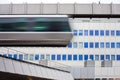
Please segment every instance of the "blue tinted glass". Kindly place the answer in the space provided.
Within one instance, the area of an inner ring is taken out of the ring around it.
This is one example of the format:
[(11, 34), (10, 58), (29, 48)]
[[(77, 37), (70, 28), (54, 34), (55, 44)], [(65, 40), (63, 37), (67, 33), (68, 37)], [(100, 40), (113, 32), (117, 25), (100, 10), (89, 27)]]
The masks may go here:
[(115, 55), (111, 55), (111, 60), (115, 60)]
[(77, 55), (75, 55), (77, 54), (73, 55), (73, 60), (77, 60)]
[(99, 36), (99, 31), (97, 30), (95, 30), (95, 36)]
[(106, 60), (110, 60), (110, 55), (106, 55)]
[(59, 53), (57, 56), (57, 60), (61, 60), (61, 55)]
[(106, 36), (109, 36), (109, 30), (106, 30)]
[(106, 42), (106, 48), (110, 48), (110, 43), (108, 42)]
[(120, 48), (120, 42), (117, 42), (116, 45), (117, 48)]
[(90, 42), (90, 48), (93, 48), (94, 46), (93, 42)]
[(90, 36), (93, 36), (93, 30), (90, 30)]
[(46, 60), (50, 60), (50, 54), (46, 54)]
[(111, 42), (111, 48), (115, 48), (115, 43), (113, 42)]
[(99, 43), (97, 42), (95, 42), (95, 48), (99, 48)]
[(17, 54), (14, 54), (13, 57), (15, 59), (17, 59)]
[(73, 45), (74, 48), (77, 48), (77, 42), (74, 42)]
[(29, 56), (29, 60), (34, 60), (34, 54), (30, 54)]
[(104, 30), (100, 30), (100, 35), (103, 36), (104, 36)]
[(99, 55), (95, 55), (95, 60), (99, 60)]
[(104, 48), (104, 42), (101, 42), (100, 44), (100, 48)]
[(104, 60), (104, 55), (101, 55), (100, 58), (100, 60)]
[(69, 54), (68, 56), (68, 60), (72, 60), (72, 55)]
[(79, 35), (82, 36), (83, 34), (83, 30), (79, 30)]
[(55, 55), (53, 55), (55, 54), (51, 55), (51, 59), (54, 60), (55, 60)]
[(83, 48), (83, 42), (79, 42), (79, 48)]
[(90, 60), (94, 60), (94, 55), (90, 55)]
[(83, 56), (81, 55), (79, 55), (79, 60), (83, 60)]
[(84, 30), (84, 36), (88, 36), (88, 30)]
[(68, 44), (68, 48), (72, 48), (72, 43), (71, 42)]
[(8, 54), (8, 57), (11, 58), (12, 58), (12, 54)]
[(24, 54), (24, 60), (28, 60), (28, 54)]
[(40, 58), (43, 59), (45, 59), (45, 55), (43, 54), (41, 54)]
[(22, 60), (23, 60), (23, 54), (19, 54), (19, 59)]
[(116, 36), (120, 36), (120, 31), (118, 30), (116, 30)]
[(84, 60), (88, 60), (88, 55), (84, 55)]
[(7, 56), (7, 54), (3, 54), (3, 56)]
[(115, 31), (113, 30), (111, 30), (111, 36), (114, 36), (115, 35)]
[(77, 30), (73, 30), (73, 35), (76, 36), (77, 36), (78, 31)]
[(35, 54), (35, 60), (39, 60), (39, 54)]
[(117, 55), (117, 60), (120, 60), (120, 55)]
[(62, 56), (62, 60), (66, 60), (66, 55), (64, 53)]
[(88, 48), (88, 42), (84, 42), (84, 48)]

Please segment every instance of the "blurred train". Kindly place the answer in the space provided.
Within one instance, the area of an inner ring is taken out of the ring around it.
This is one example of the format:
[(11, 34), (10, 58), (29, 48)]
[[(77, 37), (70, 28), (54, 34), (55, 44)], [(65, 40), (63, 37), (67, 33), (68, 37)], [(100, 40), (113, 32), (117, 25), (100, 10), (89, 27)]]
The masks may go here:
[(73, 36), (71, 30), (69, 22), (68, 17), (67, 15), (1, 15), (0, 18), (0, 46), (67, 46), (68, 42), (69, 43)]

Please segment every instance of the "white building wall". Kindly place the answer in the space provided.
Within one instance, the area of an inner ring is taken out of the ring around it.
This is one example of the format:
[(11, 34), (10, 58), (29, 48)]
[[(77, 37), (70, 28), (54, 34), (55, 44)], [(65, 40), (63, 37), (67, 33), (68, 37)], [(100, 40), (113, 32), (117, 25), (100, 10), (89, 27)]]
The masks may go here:
[[(72, 31), (75, 30), (83, 30), (81, 31), (88, 30), (94, 30), (92, 31), (99, 30), (104, 30), (104, 36), (95, 36), (95, 32), (93, 36), (88, 35), (88, 36), (83, 35), (81, 36), (80, 37), (78, 32), (76, 37), (75, 35), (71, 41), (72, 43), (77, 42), (77, 48), (73, 45), (72, 44), (72, 48), (64, 47), (10, 47), (10, 49), (12, 49), (17, 50), (22, 52), (20, 52), (9, 50), (9, 51), (2, 48), (0, 49), (2, 54), (6, 53), (7, 54), (23, 54), (23, 60), (25, 60), (24, 54), (29, 54), (27, 55), (33, 54), (33, 60), (29, 60), (30, 56), (28, 56), (28, 60), (25, 61), (27, 61), (36, 62), (34, 63), (39, 63), (39, 62), (37, 59), (36, 61), (34, 56), (37, 54), (42, 55), (44, 55), (44, 59), (48, 59), (48, 60), (53, 62), (52, 64), (48, 64), (51, 66), (60, 67), (61, 64), (65, 64), (63, 65), (66, 66), (70, 68), (72, 75), (73, 73), (74, 78), (78, 79), (83, 78), (119, 78), (120, 72), (120, 61), (116, 59), (118, 54), (119, 56), (120, 48), (116, 48), (116, 44), (115, 43), (115, 48), (105, 48), (107, 47), (102, 48), (101, 49), (99, 44), (99, 48), (84, 48), (84, 42), (104, 42), (104, 43), (109, 42), (120, 42), (120, 36), (116, 36), (116, 32), (115, 32), (115, 36), (111, 36), (111, 33), (110, 31), (109, 33), (110, 35), (108, 36), (105, 35), (105, 31), (107, 30), (111, 31), (112, 30), (116, 31), (119, 30), (120, 30), (120, 25), (119, 21), (120, 19), (118, 18), (114, 19), (116, 18), (109, 19), (105, 18), (94, 18), (90, 19), (86, 18), (77, 18), (73, 19), (70, 19), (70, 23), (71, 25)], [(112, 59), (111, 55), (115, 55), (115, 60), (112, 61), (112, 67), (101, 67), (101, 62), (102, 61), (100, 58), (101, 55), (104, 55), (104, 60), (106, 60), (106, 55), (110, 55), (110, 60), (112, 60)], [(95, 65), (95, 67), (84, 67), (84, 61), (85, 63), (84, 56), (84, 55), (88, 55), (89, 60), (90, 58), (91, 53), (94, 57)], [(66, 54), (66, 60), (62, 60), (62, 55)], [(68, 60), (68, 56), (69, 54), (72, 55), (72, 60)], [(80, 54), (83, 55), (83, 60), (79, 60), (79, 56)], [(59, 60), (57, 60), (57, 55), (59, 54), (61, 55), (61, 59)], [(77, 54), (77, 60), (75, 60), (73, 59), (73, 55)], [(95, 60), (95, 55), (99, 55), (99, 60)], [(80, 44), (78, 44), (79, 42), (83, 42), (83, 46), (81, 48)], [(54, 59), (53, 61), (51, 56), (54, 54), (55, 56), (55, 61)], [(50, 56), (48, 57), (45, 55), (49, 54)], [(54, 64), (56, 63), (59, 63), (59, 65)], [(19, 58), (19, 55), (16, 57)], [(105, 43), (104, 46), (106, 46)], [(100, 35), (100, 32), (99, 33)]]

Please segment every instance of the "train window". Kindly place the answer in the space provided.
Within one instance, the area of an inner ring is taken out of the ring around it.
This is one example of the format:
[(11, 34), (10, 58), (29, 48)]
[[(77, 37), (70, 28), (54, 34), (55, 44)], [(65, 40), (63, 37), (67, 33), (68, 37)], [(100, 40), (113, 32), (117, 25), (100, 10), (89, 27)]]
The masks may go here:
[(0, 18), (0, 31), (3, 32), (27, 32), (25, 31), (32, 32), (47, 32), (45, 31), (53, 32), (51, 31), (55, 32), (59, 31), (60, 32), (70, 32), (70, 29), (68, 19), (67, 17), (8, 17), (4, 18)]

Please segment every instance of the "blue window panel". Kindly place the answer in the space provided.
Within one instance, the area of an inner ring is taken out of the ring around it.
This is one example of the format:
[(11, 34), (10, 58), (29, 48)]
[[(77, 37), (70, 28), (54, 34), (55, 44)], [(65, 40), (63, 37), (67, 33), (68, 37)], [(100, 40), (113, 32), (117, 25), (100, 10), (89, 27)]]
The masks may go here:
[(100, 30), (100, 35), (103, 36), (104, 36), (104, 30)]
[(83, 30), (79, 30), (79, 36), (82, 36), (83, 34)]
[(17, 59), (17, 54), (14, 54), (13, 57), (15, 59)]
[(69, 54), (68, 56), (68, 60), (72, 60), (72, 55)]
[(3, 54), (3, 56), (7, 56), (7, 54)]
[(100, 55), (100, 60), (104, 60), (104, 55)]
[(34, 60), (34, 54), (30, 54), (29, 56), (29, 60)]
[(77, 30), (73, 30), (73, 35), (76, 36), (77, 36), (78, 31)]
[(52, 61), (53, 60), (55, 60), (55, 55), (53, 53), (51, 56)]
[(46, 60), (50, 60), (50, 54), (46, 54)]
[(35, 60), (39, 60), (39, 54), (35, 54)]
[(83, 60), (83, 56), (81, 55), (79, 55), (79, 60)]
[(93, 30), (90, 30), (90, 36), (93, 36)]
[(95, 60), (99, 60), (99, 55), (95, 55)]
[(111, 30), (111, 36), (114, 36), (115, 35), (115, 31), (113, 30)]
[(120, 30), (116, 30), (116, 36), (120, 36)]
[(88, 55), (84, 55), (84, 60), (88, 60)]
[(88, 48), (88, 42), (84, 42), (84, 48)]
[(95, 42), (95, 48), (99, 48), (99, 43), (97, 42)]
[(68, 48), (72, 48), (72, 43), (71, 42), (68, 44)]
[(117, 48), (120, 48), (120, 42), (117, 42), (116, 45)]
[(95, 30), (95, 36), (99, 36), (99, 30)]
[(110, 48), (110, 43), (108, 42), (106, 42), (106, 48)]
[(59, 53), (57, 56), (57, 60), (61, 60), (61, 55)]
[(43, 59), (45, 59), (45, 55), (43, 54), (41, 54), (40, 58)]
[(24, 54), (24, 60), (28, 60), (28, 54)]
[(111, 55), (111, 60), (115, 60), (115, 55)]
[(100, 44), (100, 48), (104, 48), (104, 42), (101, 42)]
[(23, 60), (23, 54), (19, 54), (19, 60)]
[(77, 55), (75, 55), (77, 54), (73, 55), (73, 60), (77, 60)]
[(113, 42), (111, 42), (111, 48), (115, 48), (115, 43)]
[(109, 36), (109, 30), (106, 30), (106, 36)]
[(106, 60), (110, 60), (110, 55), (106, 55)]
[(83, 42), (79, 42), (79, 48), (83, 48)]
[(12, 58), (12, 54), (8, 54), (8, 57), (11, 58)]
[(64, 53), (62, 56), (62, 60), (66, 60), (66, 55)]
[(120, 55), (117, 55), (117, 60), (120, 60)]
[(94, 60), (94, 55), (90, 55), (90, 60)]
[(90, 48), (94, 48), (94, 43), (92, 42), (90, 42)]
[(88, 30), (84, 30), (84, 36), (88, 36)]
[(77, 48), (78, 47), (77, 42), (74, 42), (73, 45), (74, 48)]

